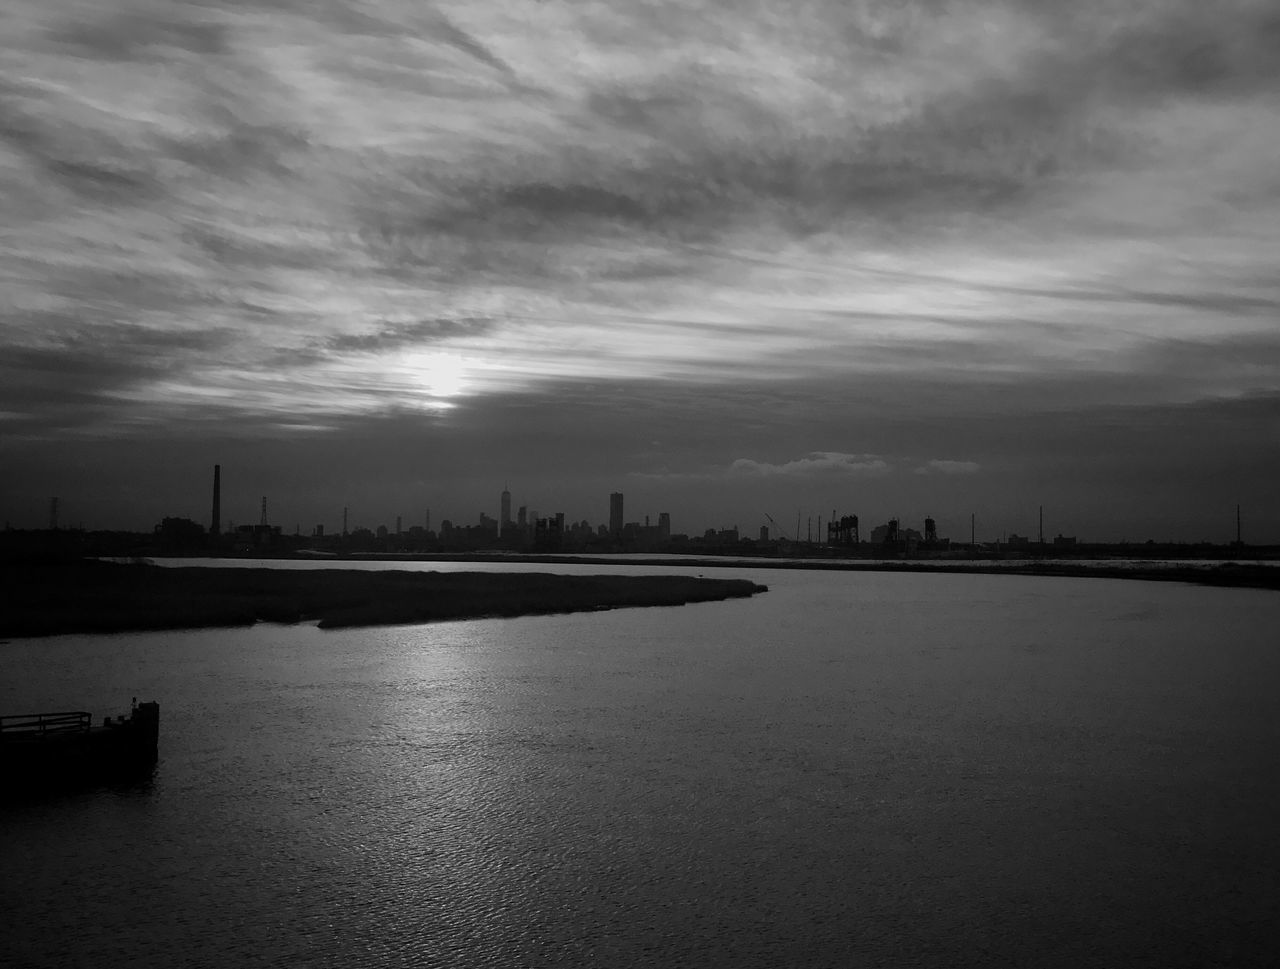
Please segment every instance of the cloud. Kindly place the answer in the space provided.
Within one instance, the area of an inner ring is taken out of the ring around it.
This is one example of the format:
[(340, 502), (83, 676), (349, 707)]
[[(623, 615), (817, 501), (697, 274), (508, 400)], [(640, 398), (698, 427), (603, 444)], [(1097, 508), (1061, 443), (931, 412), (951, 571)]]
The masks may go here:
[[(398, 351), (441, 347), (491, 377), (468, 384), (485, 392), (577, 381), (659, 381), (704, 389), (750, 379), (753, 391), (912, 372), (955, 383), (985, 379), (1051, 389), (1065, 376), (1136, 377), (1179, 397), (1224, 387), (1233, 342), (1252, 340), (1280, 303), (1267, 255), (1280, 240), (1280, 187), (1274, 173), (1279, 16), (1262, 0), (1208, 6), (1181, 0), (1137, 7), (1098, 2), (802, 0), (785, 11), (715, 0), (678, 4), (331, 3), (15, 0), (0, 45), (0, 193), (9, 205), (0, 249), (0, 357), (39, 346), (78, 374), (94, 367), (93, 341), (105, 348), (93, 413), (146, 395), (148, 375), (165, 368), (211, 408), (242, 413), (268, 399), (273, 417), (291, 397), (314, 408), (317, 388), (335, 387), (334, 406), (359, 413), (423, 403)], [(216, 334), (215, 345), (161, 348), (120, 338), (120, 324)], [(1276, 349), (1257, 343), (1261, 360), (1240, 373), (1238, 392), (1276, 388)], [(49, 307), (81, 320), (74, 343), (32, 341)], [(1220, 363), (1209, 380), (1179, 347), (1200, 346)], [(73, 414), (84, 398), (69, 385), (46, 390)], [(270, 394), (244, 393), (247, 382), (270, 383)], [(759, 423), (786, 423), (757, 407)]]
[(475, 59), (479, 62), (500, 72), (504, 75), (513, 76), (512, 68), (489, 48), (455, 24), (439, 11), (435, 11), (427, 32)]
[(464, 317), (460, 318), (429, 318), (417, 320), (408, 323), (386, 324), (374, 331), (358, 333), (345, 333), (334, 336), (325, 341), (324, 349), (334, 353), (340, 353), (352, 351), (373, 353), (431, 344), (450, 337), (481, 334), (493, 329), (495, 321), (486, 318)]
[(734, 461), (728, 469), (728, 474), (735, 477), (812, 476), (878, 477), (890, 473), (891, 468), (885, 460), (875, 455), (847, 454), (836, 452), (812, 452), (804, 457), (777, 464), (742, 458)]
[(968, 475), (977, 473), (980, 469), (980, 465), (976, 462), (939, 459), (931, 460), (915, 469), (914, 473), (920, 475), (940, 474), (945, 475)]

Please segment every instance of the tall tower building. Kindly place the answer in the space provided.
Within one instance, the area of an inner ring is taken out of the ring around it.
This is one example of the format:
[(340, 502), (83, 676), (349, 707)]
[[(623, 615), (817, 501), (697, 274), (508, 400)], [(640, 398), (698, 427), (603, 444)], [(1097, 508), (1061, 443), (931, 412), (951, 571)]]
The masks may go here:
[(511, 494), (505, 486), (501, 495), (500, 518), (500, 534), (504, 534), (509, 531), (512, 524), (511, 511)]
[(210, 535), (216, 539), (220, 534), (220, 464), (215, 464), (213, 476), (212, 510)]
[(620, 536), (623, 530), (624, 524), (623, 497), (623, 493), (611, 493), (610, 498), (610, 531), (616, 536)]

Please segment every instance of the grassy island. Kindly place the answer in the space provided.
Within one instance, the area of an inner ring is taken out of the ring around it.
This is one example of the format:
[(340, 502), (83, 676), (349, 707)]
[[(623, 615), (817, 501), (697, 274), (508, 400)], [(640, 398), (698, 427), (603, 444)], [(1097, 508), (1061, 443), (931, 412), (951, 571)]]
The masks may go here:
[(86, 561), (73, 563), (4, 567), (2, 578), (9, 603), (0, 613), (0, 637), (16, 637), (248, 625), (258, 621), (289, 623), (317, 620), (322, 628), (431, 622), (486, 617), (508, 617), (644, 606), (666, 606), (750, 596), (768, 589), (751, 581), (670, 576), (573, 576), (539, 573), (437, 572), (166, 567)]
[[(1068, 559), (930, 558), (868, 561), (853, 557), (778, 558), (690, 555), (665, 559), (649, 559), (644, 564), (650, 567), (689, 567), (904, 573), (1018, 575), (1057, 577), (1100, 578), (1178, 582), (1221, 587), (1280, 590), (1280, 568), (1274, 555), (1254, 561), (1151, 560), (1137, 557), (1074, 561)], [(556, 555), (522, 555), (519, 560), (529, 562), (618, 565), (618, 558)], [(495, 561), (495, 556), (479, 554), (412, 555), (412, 561)], [(402, 556), (361, 556), (361, 560), (407, 560)]]

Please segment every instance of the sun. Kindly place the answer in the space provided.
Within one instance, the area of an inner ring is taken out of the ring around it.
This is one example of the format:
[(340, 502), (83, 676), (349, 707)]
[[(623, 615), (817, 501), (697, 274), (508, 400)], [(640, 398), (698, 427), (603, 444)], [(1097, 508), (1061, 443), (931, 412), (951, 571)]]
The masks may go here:
[(467, 373), (468, 369), (466, 363), (460, 355), (451, 352), (437, 351), (423, 351), (412, 354), (407, 361), (408, 370), (426, 393), (432, 397), (446, 399), (463, 395), (468, 389)]

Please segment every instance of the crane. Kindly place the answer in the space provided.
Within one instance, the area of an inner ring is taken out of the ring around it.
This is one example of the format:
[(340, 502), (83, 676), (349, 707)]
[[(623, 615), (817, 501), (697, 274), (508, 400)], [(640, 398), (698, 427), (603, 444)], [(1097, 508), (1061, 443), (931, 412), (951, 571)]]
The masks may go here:
[(772, 516), (765, 512), (765, 517), (769, 522), (780, 538), (787, 541), (790, 541), (786, 534), (772, 517)]

